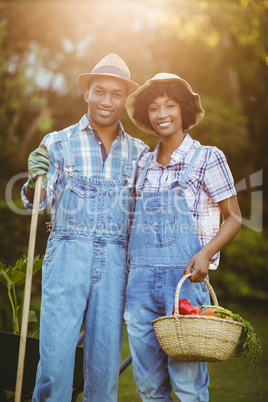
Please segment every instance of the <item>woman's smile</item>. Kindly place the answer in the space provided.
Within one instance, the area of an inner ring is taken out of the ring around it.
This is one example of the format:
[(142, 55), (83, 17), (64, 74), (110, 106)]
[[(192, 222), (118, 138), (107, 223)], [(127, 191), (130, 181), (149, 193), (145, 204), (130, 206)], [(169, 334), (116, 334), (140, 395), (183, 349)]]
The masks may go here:
[(170, 98), (166, 95), (162, 95), (164, 96), (159, 96), (153, 100), (151, 104), (148, 107), (148, 116), (151, 124), (153, 128), (160, 136), (167, 137), (183, 137), (182, 122), (181, 109), (179, 103)]

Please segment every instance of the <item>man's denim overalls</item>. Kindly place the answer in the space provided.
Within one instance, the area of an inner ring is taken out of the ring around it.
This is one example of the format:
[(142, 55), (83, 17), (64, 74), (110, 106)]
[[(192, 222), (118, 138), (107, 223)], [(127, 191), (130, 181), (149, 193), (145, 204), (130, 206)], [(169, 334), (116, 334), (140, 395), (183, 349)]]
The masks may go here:
[(123, 315), (127, 277), (126, 254), (129, 220), (133, 207), (132, 193), (129, 182), (133, 168), (131, 146), (129, 142), (127, 159), (118, 162), (122, 164), (122, 180), (103, 180), (81, 176), (75, 170), (74, 158), (69, 141), (65, 133), (61, 132), (66, 174), (68, 175), (66, 188), (63, 193), (48, 242), (43, 266), (42, 289), (42, 305), (40, 331), (40, 343), (41, 359), (38, 367), (36, 385), (33, 401), (67, 402), (71, 400), (76, 346), (83, 318), (85, 335), (84, 344), (84, 376), (85, 382), (84, 401), (101, 402), (116, 401), (118, 380), (120, 365), (123, 328)]
[[(160, 316), (171, 315), (174, 303), (176, 287), (184, 272), (186, 266), (194, 254), (200, 250), (200, 243), (194, 223), (185, 198), (184, 192), (188, 176), (201, 148), (199, 146), (185, 171), (181, 180), (172, 184), (169, 188), (159, 192), (150, 192), (143, 189), (151, 154), (147, 161), (142, 176), (141, 184), (137, 191), (137, 196), (135, 212), (129, 243), (129, 274), (126, 298), (125, 320), (128, 325), (128, 331), (135, 382), (143, 401), (156, 399), (163, 401), (172, 401), (170, 382), (180, 401), (185, 402), (208, 401), (207, 389), (209, 380), (207, 370), (206, 363), (189, 363), (177, 362), (169, 358), (162, 350), (156, 338), (151, 321)], [(193, 283), (187, 279), (183, 284), (180, 294), (180, 299), (185, 298), (189, 299), (193, 305), (209, 304), (209, 293), (204, 283)]]

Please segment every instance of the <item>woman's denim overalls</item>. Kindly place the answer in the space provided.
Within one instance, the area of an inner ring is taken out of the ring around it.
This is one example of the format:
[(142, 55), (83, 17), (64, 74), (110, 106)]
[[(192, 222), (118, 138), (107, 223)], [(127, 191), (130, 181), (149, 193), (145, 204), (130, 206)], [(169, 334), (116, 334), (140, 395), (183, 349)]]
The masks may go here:
[(75, 170), (74, 159), (69, 140), (65, 134), (61, 132), (66, 173), (68, 172), (67, 185), (63, 193), (48, 242), (43, 266), (40, 338), (40, 360), (37, 373), (36, 386), (33, 401), (67, 402), (71, 400), (76, 346), (83, 318), (85, 331), (84, 348), (84, 400), (93, 402), (116, 401), (118, 380), (120, 365), (123, 328), (123, 315), (127, 277), (126, 258), (126, 249), (128, 237), (129, 218), (133, 209), (133, 202), (129, 183), (132, 171), (132, 160), (131, 143), (128, 148), (128, 156), (126, 160), (119, 161), (122, 165), (122, 180), (103, 180), (80, 176)]
[[(194, 223), (185, 198), (184, 192), (188, 176), (201, 148), (199, 146), (179, 182), (175, 182), (169, 189), (158, 192), (151, 192), (142, 190), (150, 161), (150, 156), (142, 174), (141, 186), (137, 190), (137, 196), (135, 212), (129, 243), (129, 274), (126, 298), (125, 320), (128, 325), (128, 333), (132, 357), (134, 377), (141, 397), (143, 401), (151, 400), (172, 401), (170, 394), (171, 390), (170, 382), (180, 401), (185, 402), (208, 401), (208, 385), (209, 381), (206, 363), (191, 363), (177, 362), (169, 358), (162, 350), (156, 338), (151, 321), (160, 316), (171, 315), (173, 307), (176, 287), (184, 272), (186, 266), (194, 254), (200, 250), (200, 243)], [(189, 299), (193, 305), (209, 304), (210, 299), (208, 290), (203, 283), (193, 283), (187, 279), (182, 286), (180, 297)]]

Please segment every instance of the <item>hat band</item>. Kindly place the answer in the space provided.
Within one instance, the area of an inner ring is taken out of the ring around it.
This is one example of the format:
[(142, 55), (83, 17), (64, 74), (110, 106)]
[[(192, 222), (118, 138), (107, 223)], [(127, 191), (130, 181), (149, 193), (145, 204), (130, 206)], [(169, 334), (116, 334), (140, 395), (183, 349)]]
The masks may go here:
[(104, 66), (92, 70), (92, 73), (97, 74), (105, 73), (114, 74), (118, 75), (123, 78), (129, 79), (129, 76), (125, 72), (120, 69), (116, 67), (108, 66)]

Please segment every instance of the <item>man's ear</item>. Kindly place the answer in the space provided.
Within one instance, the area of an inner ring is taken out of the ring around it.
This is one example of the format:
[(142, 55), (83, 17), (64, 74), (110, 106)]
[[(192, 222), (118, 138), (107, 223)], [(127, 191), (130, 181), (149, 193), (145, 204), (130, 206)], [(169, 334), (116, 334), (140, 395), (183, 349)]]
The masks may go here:
[(87, 90), (86, 88), (84, 91), (84, 98), (85, 102), (88, 102), (89, 92), (88, 88)]

